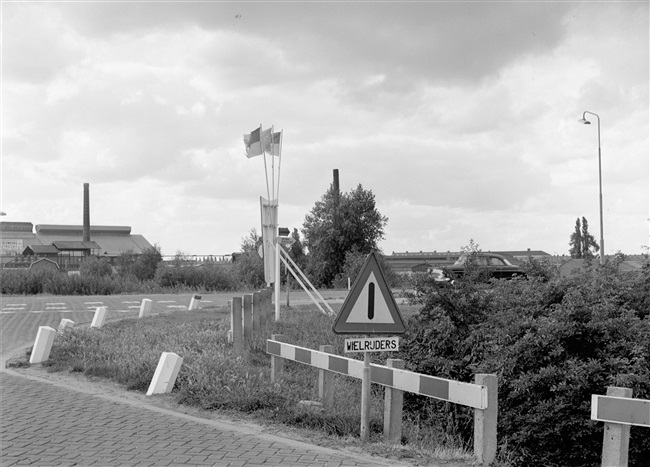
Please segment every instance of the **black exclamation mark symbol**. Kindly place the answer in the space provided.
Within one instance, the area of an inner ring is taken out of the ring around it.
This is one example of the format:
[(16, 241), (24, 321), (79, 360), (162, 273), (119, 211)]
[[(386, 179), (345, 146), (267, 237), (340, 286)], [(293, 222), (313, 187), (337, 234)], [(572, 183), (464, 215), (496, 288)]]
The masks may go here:
[(372, 282), (369, 283), (368, 294), (368, 319), (371, 320), (374, 318), (374, 306), (375, 288), (375, 284)]

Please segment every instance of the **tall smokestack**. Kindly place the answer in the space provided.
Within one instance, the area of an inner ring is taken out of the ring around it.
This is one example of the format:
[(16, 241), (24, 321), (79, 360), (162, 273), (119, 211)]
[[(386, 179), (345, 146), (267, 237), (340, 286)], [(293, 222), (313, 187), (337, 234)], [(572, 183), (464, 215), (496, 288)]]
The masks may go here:
[(339, 190), (339, 173), (338, 169), (334, 169), (333, 172), (333, 188), (336, 195), (338, 198)]
[(89, 183), (83, 183), (84, 190), (83, 213), (83, 241), (90, 241), (90, 218), (89, 195)]

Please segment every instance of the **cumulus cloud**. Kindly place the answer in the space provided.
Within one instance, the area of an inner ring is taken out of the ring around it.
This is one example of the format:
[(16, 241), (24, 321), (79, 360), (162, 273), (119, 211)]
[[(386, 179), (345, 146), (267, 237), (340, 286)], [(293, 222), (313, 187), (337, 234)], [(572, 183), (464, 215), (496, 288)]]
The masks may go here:
[(281, 223), (299, 228), (305, 215), (330, 185), (333, 167), (340, 170), (342, 188), (347, 191), (359, 183), (375, 192), (380, 210), (390, 218), (384, 250), (457, 250), (471, 238), (490, 249), (541, 249), (563, 253), (576, 217), (586, 216), (594, 226), (598, 224), (596, 128), (576, 123), (585, 109), (602, 115), (603, 171), (606, 184), (606, 231), (612, 233), (608, 248), (631, 251), (648, 242), (648, 4), (642, 3), (464, 2), (278, 2), (246, 3), (200, 2), (65, 2), (3, 4), (3, 212), (26, 213), (34, 223), (78, 223), (77, 210), (69, 208), (84, 181), (93, 185), (94, 214), (105, 224), (128, 224), (168, 250), (219, 254), (237, 249), (242, 236), (259, 223), (258, 196), (267, 194), (263, 160), (243, 157), (242, 135), (262, 124), (284, 130), (281, 203)]

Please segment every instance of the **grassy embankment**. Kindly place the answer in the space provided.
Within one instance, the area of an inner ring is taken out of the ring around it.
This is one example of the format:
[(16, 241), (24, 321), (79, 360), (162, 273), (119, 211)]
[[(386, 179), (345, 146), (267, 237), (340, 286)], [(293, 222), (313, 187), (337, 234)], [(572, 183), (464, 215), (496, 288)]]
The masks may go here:
[[(126, 319), (108, 323), (101, 329), (79, 327), (56, 337), (46, 368), (50, 371), (81, 372), (88, 376), (107, 378), (121, 383), (129, 390), (146, 392), (162, 352), (173, 352), (184, 358), (173, 393), (177, 403), (199, 408), (244, 416), (261, 423), (277, 424), (326, 437), (342, 444), (386, 457), (401, 459), (411, 458), (423, 462), (433, 459), (470, 460), (471, 455), (453, 435), (422, 422), (426, 417), (404, 413), (403, 445), (390, 445), (382, 442), (383, 418), (383, 388), (373, 384), (371, 410), (371, 434), (369, 444), (359, 441), (361, 381), (354, 378), (335, 376), (334, 403), (321, 412), (307, 412), (298, 406), (300, 400), (318, 400), (318, 369), (293, 362), (286, 364), (284, 376), (278, 384), (270, 383), (270, 357), (266, 353), (266, 340), (273, 334), (283, 334), (289, 343), (318, 350), (319, 345), (334, 345), (336, 353), (343, 355), (343, 337), (335, 335), (331, 329), (333, 320), (318, 312), (313, 305), (290, 308), (283, 307), (281, 321), (269, 323), (250, 343), (246, 343), (243, 357), (236, 357), (227, 341), (230, 318), (226, 308), (174, 313), (142, 319)], [(391, 353), (373, 353), (371, 362), (383, 364)], [(401, 306), (405, 318), (415, 313), (415, 307)], [(347, 354), (358, 358), (362, 354)]]

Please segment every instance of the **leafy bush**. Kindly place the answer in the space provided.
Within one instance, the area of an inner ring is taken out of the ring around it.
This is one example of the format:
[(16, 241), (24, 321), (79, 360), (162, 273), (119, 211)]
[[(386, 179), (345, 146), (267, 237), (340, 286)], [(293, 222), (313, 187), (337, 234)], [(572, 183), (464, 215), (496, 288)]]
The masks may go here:
[[(578, 466), (599, 464), (602, 445), (602, 424), (590, 420), (591, 394), (605, 394), (607, 386), (632, 387), (634, 397), (650, 399), (650, 322), (648, 318), (650, 290), (650, 263), (640, 273), (622, 273), (612, 266), (593, 266), (567, 278), (558, 277), (549, 265), (531, 264), (529, 279), (481, 282), (480, 274), (464, 276), (449, 287), (421, 288), (412, 299), (422, 304), (420, 314), (410, 321), (401, 349), (401, 356), (414, 371), (470, 382), (474, 373), (495, 373), (499, 379), (499, 428), (500, 456), (516, 465), (545, 466)], [(650, 436), (633, 426), (630, 447), (630, 465), (643, 465), (650, 456)], [(455, 408), (449, 414), (467, 443), (471, 442), (470, 412)], [(406, 398), (411, 413), (439, 403), (419, 398)]]
[(80, 265), (80, 274), (83, 276), (112, 276), (112, 267), (109, 262), (106, 258), (99, 258), (92, 256), (84, 258)]
[(161, 267), (156, 271), (155, 278), (156, 283), (164, 288), (171, 289), (187, 288), (193, 290), (217, 291), (230, 290), (235, 289), (237, 284), (228, 268), (221, 266), (213, 266), (193, 267), (189, 266), (187, 267)]

